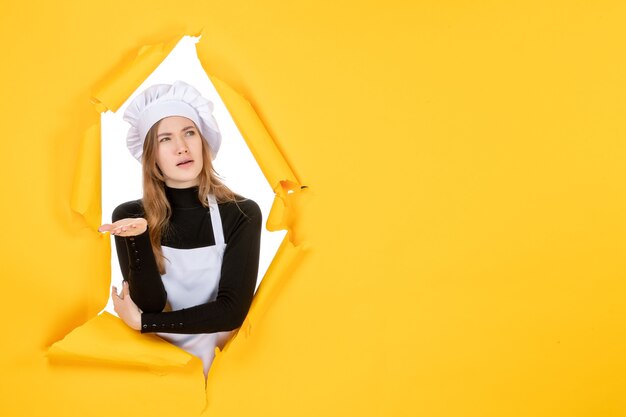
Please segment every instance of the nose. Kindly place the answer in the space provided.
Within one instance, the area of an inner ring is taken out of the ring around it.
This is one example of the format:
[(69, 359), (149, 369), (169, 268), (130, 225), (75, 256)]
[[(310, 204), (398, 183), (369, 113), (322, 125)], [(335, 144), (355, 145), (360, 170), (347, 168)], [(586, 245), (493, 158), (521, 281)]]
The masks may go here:
[(180, 155), (185, 154), (189, 152), (187, 145), (187, 144), (184, 139), (180, 139), (180, 137), (177, 141), (177, 152), (176, 150), (177, 155)]

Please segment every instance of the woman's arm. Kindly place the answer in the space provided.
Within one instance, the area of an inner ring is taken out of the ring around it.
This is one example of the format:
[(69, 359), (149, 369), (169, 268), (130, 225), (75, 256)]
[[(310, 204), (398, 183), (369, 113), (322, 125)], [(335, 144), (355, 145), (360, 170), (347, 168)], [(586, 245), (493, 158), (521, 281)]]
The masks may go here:
[(141, 318), (141, 332), (198, 333), (209, 333), (232, 330), (240, 327), (248, 312), (254, 293), (258, 271), (262, 217), (261, 212), (257, 204), (251, 200), (246, 200), (238, 204), (241, 210), (235, 206), (230, 208), (236, 210), (239, 214), (233, 222), (225, 237), (227, 243), (223, 258), (220, 281), (216, 300), (189, 308), (170, 312), (151, 313), (145, 311)]
[[(167, 295), (156, 264), (150, 241), (149, 231), (147, 230), (136, 236), (115, 236), (115, 244), (123, 279), (129, 283), (130, 296), (141, 311), (154, 313), (163, 311), (167, 299)], [(115, 209), (112, 216), (113, 222), (128, 218), (136, 218), (144, 216), (141, 204), (137, 201), (123, 203)]]

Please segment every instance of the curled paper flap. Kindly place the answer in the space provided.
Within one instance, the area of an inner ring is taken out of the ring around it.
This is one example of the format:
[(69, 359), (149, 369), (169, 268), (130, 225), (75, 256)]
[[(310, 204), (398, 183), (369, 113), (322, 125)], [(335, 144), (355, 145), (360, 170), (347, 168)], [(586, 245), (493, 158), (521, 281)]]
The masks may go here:
[(182, 35), (175, 38), (170, 41), (153, 45), (147, 45), (140, 48), (137, 52), (115, 68), (106, 78), (93, 89), (92, 96), (92, 101), (96, 107), (97, 111), (102, 112), (108, 110), (116, 112), (129, 96), (129, 92), (136, 90), (141, 84), (158, 66), (168, 55), (173, 49), (183, 36)]
[(252, 324), (261, 318), (267, 307), (271, 304), (272, 298), (276, 296), (278, 289), (283, 281), (288, 278), (290, 273), (304, 254), (307, 248), (306, 244), (296, 246), (286, 237), (279, 248), (268, 270), (255, 295), (249, 312), (240, 330), (249, 335), (252, 329)]
[(215, 76), (209, 76), (212, 82), (230, 113), (271, 187), (276, 192), (281, 182), (297, 187), (300, 183), (287, 161), (280, 151), (252, 106), (242, 95), (238, 93), (227, 84)]
[(100, 171), (101, 167), (100, 152), (100, 123), (99, 121), (86, 130), (81, 141), (76, 170), (75, 172), (70, 205), (73, 211), (83, 216), (83, 217), (91, 229), (96, 230), (100, 224), (101, 216), (101, 207), (100, 203), (101, 193), (101, 180)]
[[(187, 366), (194, 357), (183, 350), (153, 335), (142, 334), (131, 329), (118, 318), (108, 313), (104, 312), (71, 332), (62, 340), (53, 344), (49, 349), (47, 355), (51, 362), (63, 364), (63, 363), (86, 362), (94, 364), (107, 365), (114, 364), (119, 366), (144, 367), (152, 369), (163, 370)], [(201, 363), (195, 361), (199, 367), (201, 373)]]

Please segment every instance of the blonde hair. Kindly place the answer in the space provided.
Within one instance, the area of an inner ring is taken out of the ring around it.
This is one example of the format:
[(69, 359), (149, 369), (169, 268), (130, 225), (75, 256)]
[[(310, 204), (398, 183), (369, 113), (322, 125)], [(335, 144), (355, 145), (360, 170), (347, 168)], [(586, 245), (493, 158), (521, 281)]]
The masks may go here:
[[(152, 126), (148, 132), (143, 147), (142, 167), (143, 181), (143, 204), (149, 231), (151, 245), (160, 275), (165, 274), (165, 260), (161, 246), (162, 237), (167, 234), (171, 212), (171, 208), (165, 194), (165, 177), (157, 165), (156, 160), (158, 145), (157, 136), (160, 121)], [(204, 206), (208, 207), (207, 199), (210, 194), (214, 194), (218, 202), (237, 201), (235, 195), (226, 185), (222, 183), (213, 167), (211, 156), (208, 144), (196, 126), (196, 129), (202, 138), (202, 148), (203, 168), (199, 175), (198, 196), (199, 200)]]

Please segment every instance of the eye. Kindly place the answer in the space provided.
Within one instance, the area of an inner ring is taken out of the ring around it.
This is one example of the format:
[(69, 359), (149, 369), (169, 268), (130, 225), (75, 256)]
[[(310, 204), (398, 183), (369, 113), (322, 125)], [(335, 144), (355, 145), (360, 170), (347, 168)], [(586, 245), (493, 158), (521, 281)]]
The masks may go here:
[(170, 139), (170, 137), (166, 137), (168, 136), (164, 137), (163, 137), (159, 139), (159, 142), (169, 141)]
[(187, 134), (185, 135), (192, 136), (196, 134), (197, 133), (193, 130), (189, 130), (185, 132)]

